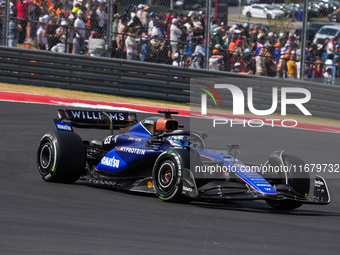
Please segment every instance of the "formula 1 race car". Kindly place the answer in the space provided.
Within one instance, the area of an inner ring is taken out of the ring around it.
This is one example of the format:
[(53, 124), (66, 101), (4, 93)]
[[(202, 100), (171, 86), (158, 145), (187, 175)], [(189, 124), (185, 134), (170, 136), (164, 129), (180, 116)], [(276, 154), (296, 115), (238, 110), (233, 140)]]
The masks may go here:
[[(41, 139), (38, 147), (37, 156), (38, 170), (43, 179), (48, 182), (72, 183), (79, 180), (95, 186), (100, 185), (130, 191), (153, 193), (162, 200), (172, 202), (197, 200), (211, 202), (225, 202), (229, 200), (264, 200), (272, 207), (278, 209), (293, 209), (299, 207), (303, 204), (317, 204), (321, 205), (330, 203), (330, 197), (326, 181), (320, 176), (315, 176), (314, 187), (310, 187), (310, 180), (309, 173), (304, 170), (304, 162), (296, 156), (286, 154), (282, 151), (276, 151), (271, 154), (267, 162), (260, 166), (245, 164), (236, 158), (234, 151), (238, 149), (238, 145), (230, 145), (224, 150), (207, 148), (204, 141), (207, 136), (205, 132), (181, 130), (182, 126), (171, 115), (178, 112), (166, 111), (158, 111), (163, 117), (149, 117), (137, 123), (136, 113), (74, 110), (58, 110), (58, 116), (54, 120), (57, 131), (46, 133)], [(101, 140), (84, 141), (73, 131), (73, 127), (109, 129), (110, 135)], [(115, 130), (119, 130), (119, 134), (113, 134)], [(314, 195), (309, 195), (311, 188)], [(282, 169), (277, 171), (272, 169)]]

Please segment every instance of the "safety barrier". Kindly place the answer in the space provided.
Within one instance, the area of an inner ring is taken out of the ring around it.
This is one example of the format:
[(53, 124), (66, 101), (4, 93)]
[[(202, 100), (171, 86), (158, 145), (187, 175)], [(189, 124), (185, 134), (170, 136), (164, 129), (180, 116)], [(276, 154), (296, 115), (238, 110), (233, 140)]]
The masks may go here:
[[(141, 97), (151, 99), (164, 100), (176, 102), (189, 103), (190, 99), (198, 102), (199, 98), (190, 97), (190, 79), (195, 78), (211, 79), (216, 78), (223, 79), (226, 83), (236, 85), (244, 91), (249, 87), (253, 87), (254, 93), (253, 97), (256, 105), (268, 110), (272, 104), (272, 87), (293, 87), (306, 88), (311, 92), (312, 98), (308, 103), (308, 109), (313, 116), (340, 119), (340, 86), (335, 86), (294, 80), (280, 79), (234, 73), (210, 71), (206, 70), (178, 67), (167, 65), (137, 62), (120, 59), (112, 59), (92, 57), (87, 56), (39, 51), (16, 48), (0, 47), (0, 81), (11, 83), (77, 90), (130, 97)], [(288, 113), (302, 113), (295, 107), (286, 109)], [(231, 101), (223, 103), (232, 106)]]

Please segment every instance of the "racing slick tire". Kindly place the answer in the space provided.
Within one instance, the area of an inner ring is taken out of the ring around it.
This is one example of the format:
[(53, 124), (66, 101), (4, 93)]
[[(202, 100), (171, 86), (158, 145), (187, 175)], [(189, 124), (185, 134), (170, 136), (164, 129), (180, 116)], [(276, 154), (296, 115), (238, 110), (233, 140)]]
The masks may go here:
[[(291, 170), (286, 173), (287, 175), (286, 177), (289, 185), (297, 192), (303, 196), (308, 196), (309, 191), (310, 187), (310, 180), (309, 173), (305, 171), (303, 166), (305, 165), (302, 159), (296, 156), (292, 155), (283, 155), (282, 159), (286, 167)], [(299, 207), (304, 203), (290, 200), (278, 200), (280, 201), (272, 200), (266, 200), (267, 204), (276, 209), (285, 210), (291, 210)], [(285, 183), (287, 180), (281, 180)]]
[(85, 168), (85, 149), (82, 140), (78, 134), (71, 132), (57, 131), (47, 133), (42, 137), (38, 146), (37, 157), (38, 170), (42, 178), (47, 182), (68, 183), (72, 183), (78, 180)]
[(187, 202), (187, 199), (182, 195), (183, 183), (181, 179), (182, 178), (183, 170), (187, 165), (187, 161), (191, 158), (190, 157), (189, 151), (179, 150), (174, 149), (163, 152), (156, 160), (153, 169), (152, 174), (153, 180), (153, 184), (157, 197), (164, 201), (173, 202)]

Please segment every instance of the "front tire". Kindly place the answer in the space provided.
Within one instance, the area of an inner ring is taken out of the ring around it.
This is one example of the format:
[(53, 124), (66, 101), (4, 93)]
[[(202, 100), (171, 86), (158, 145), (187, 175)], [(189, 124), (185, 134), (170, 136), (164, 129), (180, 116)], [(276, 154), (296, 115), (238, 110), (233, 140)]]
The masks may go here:
[(246, 15), (248, 18), (251, 18), (251, 13), (249, 12), (247, 12)]
[(183, 189), (182, 177), (184, 164), (182, 157), (186, 155), (175, 150), (170, 150), (161, 154), (157, 159), (154, 165), (152, 174), (153, 178), (153, 184), (157, 197), (164, 201), (173, 202), (181, 202), (183, 198), (182, 195), (182, 187)]
[[(283, 155), (282, 157), (284, 165), (292, 171), (286, 173), (286, 178), (282, 179), (282, 183), (285, 183), (289, 185), (297, 192), (302, 196), (308, 196), (309, 191), (310, 187), (310, 178), (308, 172), (304, 171), (304, 167), (305, 163), (299, 157), (291, 155)], [(301, 206), (303, 203), (297, 201), (289, 200), (283, 200), (279, 201), (275, 200), (266, 200), (267, 204), (272, 207), (276, 209), (284, 210), (288, 210), (295, 209)], [(297, 168), (300, 171), (296, 171)]]
[(82, 140), (78, 134), (71, 132), (58, 131), (56, 132), (49, 132), (42, 137), (39, 144), (37, 154), (37, 164), (39, 173), (44, 180), (48, 182), (68, 183), (72, 183), (78, 180), (85, 168), (85, 151)]

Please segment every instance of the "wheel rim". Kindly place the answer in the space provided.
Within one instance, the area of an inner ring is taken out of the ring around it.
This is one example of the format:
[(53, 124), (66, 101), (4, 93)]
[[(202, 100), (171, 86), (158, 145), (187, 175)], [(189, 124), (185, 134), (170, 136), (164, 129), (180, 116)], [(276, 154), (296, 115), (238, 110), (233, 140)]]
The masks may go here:
[(160, 186), (161, 189), (165, 191), (169, 190), (171, 187), (172, 182), (174, 174), (173, 168), (172, 167), (169, 163), (165, 163), (164, 165), (163, 163), (158, 173), (158, 182)]
[(47, 173), (51, 164), (52, 158), (53, 156), (51, 146), (49, 143), (45, 143), (42, 147), (41, 151), (40, 152), (39, 158), (41, 169), (41, 170), (43, 173)]

